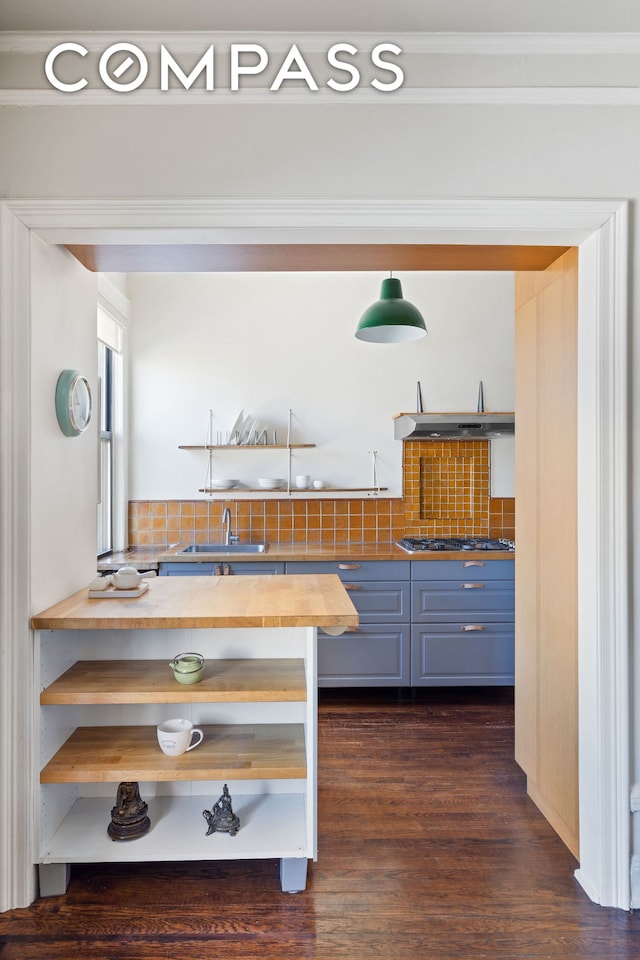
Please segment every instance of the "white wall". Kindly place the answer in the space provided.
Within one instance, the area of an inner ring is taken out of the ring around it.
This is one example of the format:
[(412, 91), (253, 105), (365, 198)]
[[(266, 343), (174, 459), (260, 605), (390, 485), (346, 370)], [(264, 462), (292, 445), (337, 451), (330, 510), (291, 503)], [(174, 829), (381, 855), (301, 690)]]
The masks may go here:
[[(196, 497), (205, 480), (208, 458), (203, 452), (179, 451), (178, 445), (206, 442), (209, 409), (213, 409), (213, 434), (230, 430), (240, 410), (258, 416), (277, 430), (279, 443), (286, 440), (288, 408), (293, 409), (292, 440), (317, 443), (317, 449), (295, 451), (292, 474), (307, 473), (340, 488), (372, 486), (371, 450), (378, 451), (378, 482), (396, 496), (402, 491), (402, 443), (394, 439), (393, 414), (416, 410), (416, 383), (420, 380), (425, 410), (476, 410), (479, 380), (484, 382), (485, 409), (513, 410), (513, 275), (508, 273), (400, 273), (404, 296), (423, 312), (429, 335), (414, 343), (386, 345), (363, 343), (353, 336), (360, 314), (379, 297), (381, 276), (375, 273), (255, 273), (251, 274), (142, 274), (130, 276), (128, 287), (132, 310), (130, 488), (131, 499), (186, 499)], [(233, 477), (254, 488), (258, 476), (287, 477), (286, 451), (254, 452), (240, 451), (215, 454), (214, 476)], [(508, 456), (497, 459), (499, 495), (513, 495), (512, 471)]]
[(37, 238), (32, 238), (31, 251), (32, 374), (31, 527), (31, 568), (32, 610), (36, 612), (83, 587), (96, 573), (97, 426), (95, 412), (87, 431), (77, 437), (67, 438), (58, 427), (54, 402), (57, 379), (64, 368), (77, 369), (88, 377), (95, 399), (97, 364), (96, 333), (96, 274), (88, 274), (66, 250), (45, 244)]

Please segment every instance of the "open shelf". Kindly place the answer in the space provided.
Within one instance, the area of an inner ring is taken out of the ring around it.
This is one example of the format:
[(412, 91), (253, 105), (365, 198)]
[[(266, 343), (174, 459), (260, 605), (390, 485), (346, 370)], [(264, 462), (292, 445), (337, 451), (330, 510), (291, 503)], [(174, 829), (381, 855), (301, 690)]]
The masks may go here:
[(45, 689), (40, 696), (40, 704), (91, 704), (241, 702), (272, 702), (305, 701), (307, 697), (304, 661), (300, 659), (228, 659), (205, 661), (205, 673), (202, 681), (194, 684), (182, 684), (176, 681), (166, 660), (110, 661), (79, 661)]
[(201, 745), (177, 757), (168, 757), (159, 748), (155, 726), (116, 726), (78, 727), (41, 771), (41, 783), (66, 783), (140, 781), (294, 779), (306, 779), (304, 724), (217, 724), (201, 726), (205, 737)]
[(320, 495), (330, 494), (336, 492), (372, 492), (376, 493), (388, 490), (388, 487), (350, 487), (346, 488), (336, 487), (325, 487), (318, 489), (310, 487), (301, 489), (293, 487), (289, 490), (284, 487), (274, 489), (260, 488), (253, 488), (239, 486), (227, 489), (219, 488), (200, 488), (199, 492), (211, 494), (215, 493), (224, 495), (226, 499), (230, 499), (234, 493), (260, 493), (261, 495), (268, 494), (292, 494), (309, 496), (309, 494)]
[(44, 843), (40, 855), (41, 863), (63, 863), (259, 859), (308, 856), (306, 842), (305, 799), (303, 794), (232, 794), (233, 811), (240, 818), (240, 829), (235, 837), (218, 833), (206, 836), (207, 826), (202, 811), (212, 807), (223, 789), (214, 795), (181, 797), (152, 797), (147, 800), (151, 829), (145, 836), (125, 842), (114, 842), (107, 834), (111, 809), (115, 802), (116, 788), (114, 784), (114, 798), (81, 798), (77, 800), (51, 839)]
[(177, 449), (188, 450), (205, 450), (209, 451), (224, 450), (247, 450), (260, 451), (290, 449), (313, 448), (317, 445), (312, 443), (269, 444), (248, 444), (211, 445), (179, 445)]

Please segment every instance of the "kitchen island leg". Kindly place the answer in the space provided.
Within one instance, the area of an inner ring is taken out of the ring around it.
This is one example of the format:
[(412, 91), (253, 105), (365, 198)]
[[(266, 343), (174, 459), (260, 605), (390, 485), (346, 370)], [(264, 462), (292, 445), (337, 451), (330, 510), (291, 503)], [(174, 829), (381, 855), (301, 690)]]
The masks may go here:
[(304, 891), (306, 887), (307, 865), (307, 857), (301, 858), (281, 858), (280, 863), (280, 873), (281, 887), (283, 892), (295, 893)]
[(56, 896), (65, 894), (70, 880), (70, 863), (41, 863), (39, 866), (39, 891), (40, 897)]

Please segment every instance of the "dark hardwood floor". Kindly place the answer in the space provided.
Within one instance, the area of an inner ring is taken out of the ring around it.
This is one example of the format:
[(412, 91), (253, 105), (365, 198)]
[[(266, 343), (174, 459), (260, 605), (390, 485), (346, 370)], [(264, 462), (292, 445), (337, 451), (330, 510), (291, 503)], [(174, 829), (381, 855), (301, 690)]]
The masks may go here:
[(67, 896), (41, 899), (28, 908), (0, 914), (0, 955), (3, 960), (160, 960), (259, 960), (452, 960), (456, 958), (623, 960), (640, 957), (640, 919), (634, 914), (592, 905), (573, 877), (576, 862), (527, 798), (524, 776), (513, 760), (513, 709), (511, 689), (420, 690), (415, 699), (396, 700), (395, 691), (321, 691), (319, 747), (319, 860), (311, 865), (307, 891), (298, 895), (281, 893), (277, 861), (182, 864), (90, 865), (74, 867)]

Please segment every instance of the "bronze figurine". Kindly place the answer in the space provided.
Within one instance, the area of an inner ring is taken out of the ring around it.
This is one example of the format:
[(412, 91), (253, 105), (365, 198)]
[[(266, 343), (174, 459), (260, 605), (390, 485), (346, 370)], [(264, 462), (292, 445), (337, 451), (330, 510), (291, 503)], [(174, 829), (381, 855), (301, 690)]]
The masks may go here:
[(146, 802), (141, 799), (138, 782), (121, 782), (118, 787), (115, 806), (111, 810), (111, 822), (108, 827), (108, 833), (112, 840), (126, 840), (135, 839), (144, 835), (149, 831), (151, 824), (147, 814), (148, 806)]
[(207, 837), (215, 832), (226, 832), (233, 836), (237, 835), (240, 825), (240, 820), (233, 812), (231, 798), (229, 793), (227, 784), (224, 784), (223, 793), (213, 806), (211, 811), (204, 810), (203, 815), (208, 824)]

